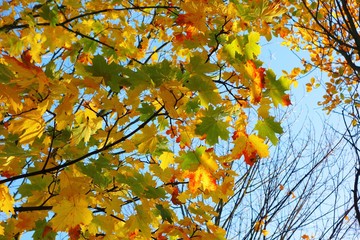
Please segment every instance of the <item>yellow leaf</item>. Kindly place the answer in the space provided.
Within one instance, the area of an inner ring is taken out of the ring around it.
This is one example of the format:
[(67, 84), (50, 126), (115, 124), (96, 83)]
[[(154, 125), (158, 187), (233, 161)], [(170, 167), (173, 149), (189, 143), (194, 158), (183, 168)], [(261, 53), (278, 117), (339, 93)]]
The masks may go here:
[(20, 135), (19, 142), (21, 144), (25, 144), (29, 143), (30, 144), (34, 141), (36, 137), (41, 137), (44, 131), (45, 123), (42, 117), (42, 113), (41, 113), (40, 109), (38, 109), (22, 114), (21, 117), (12, 121), (9, 127), (9, 132), (16, 133)]
[(281, 191), (284, 189), (284, 186), (281, 184), (280, 183), (279, 188)]
[(1, 224), (0, 227), (0, 235), (4, 235), (4, 228)]
[(269, 231), (265, 229), (263, 229), (262, 232), (263, 235), (266, 236), (269, 234)]
[(174, 154), (170, 152), (164, 152), (159, 158), (161, 161), (160, 166), (162, 169), (166, 169), (169, 165), (170, 164), (174, 163)]
[(201, 155), (200, 160), (201, 164), (206, 167), (210, 170), (214, 172), (218, 169), (218, 166), (216, 162), (212, 156), (207, 152), (205, 152)]
[(70, 200), (63, 200), (57, 205), (53, 208), (54, 214), (55, 212), (55, 217), (51, 220), (53, 228), (57, 231), (65, 231), (71, 228), (75, 228), (78, 224), (85, 225), (89, 225), (92, 219), (92, 212), (88, 208), (88, 203), (85, 199), (81, 198), (75, 198), (75, 197)]
[(269, 155), (268, 145), (265, 144), (263, 139), (262, 139), (255, 135), (250, 135), (249, 137), (249, 141), (252, 145), (252, 147), (256, 150), (257, 154), (262, 158), (270, 156)]
[(206, 189), (212, 191), (216, 190), (216, 186), (217, 187), (215, 178), (212, 175), (204, 166), (200, 166), (195, 172), (187, 171), (183, 174), (185, 178), (189, 178), (189, 190), (193, 193), (195, 193), (199, 187), (200, 189), (201, 185), (206, 191)]
[(15, 202), (12, 196), (10, 195), (8, 187), (6, 185), (2, 184), (1, 186), (0, 184), (0, 211), (5, 212), (5, 213), (10, 215), (9, 212), (12, 213), (14, 213), (14, 209), (13, 206)]
[(349, 221), (349, 217), (346, 215), (345, 214), (344, 219), (347, 221)]
[(126, 141), (125, 139), (125, 141), (121, 143), (121, 148), (127, 152), (128, 153), (133, 151), (136, 150), (136, 146), (132, 141), (127, 139)]
[(89, 109), (85, 109), (85, 111), (79, 111), (76, 115), (75, 120), (78, 124), (78, 125), (73, 131), (72, 145), (73, 144), (78, 144), (82, 139), (86, 142), (88, 142), (92, 134), (94, 134), (102, 125), (102, 119), (99, 117), (97, 117), (96, 113), (95, 113)]
[(175, 108), (178, 101), (175, 97), (175, 95), (171, 92), (165, 86), (161, 86), (160, 88), (160, 92), (159, 94), (162, 99), (163, 99), (165, 108), (169, 114), (170, 117), (174, 118), (178, 118), (178, 113), (177, 113)]
[(142, 131), (142, 134), (138, 134), (136, 138), (136, 142), (140, 145), (138, 145), (138, 150), (140, 153), (144, 153), (153, 152), (155, 149), (158, 142), (157, 137), (157, 129), (155, 125), (150, 125), (152, 126), (145, 126)]

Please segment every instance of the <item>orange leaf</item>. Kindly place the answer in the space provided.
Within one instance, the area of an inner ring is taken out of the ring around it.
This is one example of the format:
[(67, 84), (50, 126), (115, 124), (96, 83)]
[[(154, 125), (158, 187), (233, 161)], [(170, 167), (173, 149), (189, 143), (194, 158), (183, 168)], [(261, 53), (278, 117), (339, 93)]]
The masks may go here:
[(182, 203), (178, 198), (179, 194), (179, 190), (177, 186), (173, 187), (174, 190), (173, 191), (171, 195), (172, 195), (171, 200), (173, 204), (177, 205), (181, 205)]
[(282, 99), (282, 103), (284, 106), (288, 106), (291, 105), (290, 95), (288, 94), (287, 94), (283, 96)]
[(303, 234), (301, 238), (307, 240), (311, 239), (310, 238), (308, 235), (304, 234), (304, 236)]
[(263, 68), (257, 68), (254, 62), (250, 60), (249, 59), (245, 65), (245, 69), (247, 73), (251, 80), (250, 87), (251, 102), (255, 104), (260, 102), (262, 95), (262, 90), (265, 86), (265, 82), (264, 78), (265, 74), (264, 75), (265, 69)]
[(197, 189), (201, 187), (202, 184), (203, 188), (208, 190), (213, 191), (216, 189), (216, 181), (213, 177), (211, 173), (203, 166), (200, 166), (195, 172), (191, 172), (187, 171), (184, 175), (185, 178), (189, 178), (189, 188), (192, 193), (196, 193)]

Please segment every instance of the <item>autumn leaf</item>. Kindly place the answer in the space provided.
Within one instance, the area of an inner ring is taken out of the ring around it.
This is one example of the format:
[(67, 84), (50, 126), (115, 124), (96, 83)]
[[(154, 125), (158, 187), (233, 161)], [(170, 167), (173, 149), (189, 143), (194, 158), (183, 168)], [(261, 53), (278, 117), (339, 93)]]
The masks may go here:
[(163, 169), (167, 168), (170, 164), (174, 163), (174, 154), (171, 152), (164, 152), (159, 158), (161, 162), (160, 165), (161, 168)]
[[(269, 156), (268, 141), (274, 144), (283, 130), (271, 115), (274, 107), (291, 105), (288, 89), (301, 70), (296, 69), (284, 77), (278, 77), (269, 69), (265, 70), (260, 59), (261, 50), (260, 43), (263, 37), (285, 36), (288, 32), (285, 26), (287, 18), (275, 19), (286, 7), (291, 15), (291, 4), (248, 1), (241, 3), (234, 1), (165, 1), (160, 4), (151, 0), (129, 1), (77, 1), (49, 1), (44, 4), (21, 3), (17, 1), (3, 1), (0, 28), (1, 53), (0, 58), (0, 183), (0, 210), (8, 213), (1, 225), (6, 239), (26, 231), (33, 232), (33, 239), (55, 239), (64, 231), (70, 239), (86, 238), (91, 239), (116, 237), (123, 239), (179, 238), (224, 239), (227, 233), (221, 226), (225, 213), (219, 214), (235, 195), (242, 168), (249, 169), (239, 159), (250, 165)], [(180, 216), (183, 209), (186, 216)]]
[(90, 139), (91, 135), (95, 133), (101, 126), (102, 122), (101, 118), (98, 117), (96, 113), (95, 113), (89, 109), (85, 109), (85, 111), (79, 111), (75, 116), (75, 122), (78, 123), (78, 124), (73, 131), (73, 135), (72, 142), (73, 144), (77, 144), (82, 140), (87, 143)]
[(265, 69), (263, 68), (257, 68), (254, 62), (250, 60), (249, 59), (246, 63), (245, 68), (246, 72), (248, 75), (251, 81), (249, 85), (250, 89), (251, 102), (255, 104), (259, 103), (261, 101), (262, 93), (263, 88), (265, 88), (265, 79), (264, 81), (265, 73)]
[(142, 134), (138, 134), (136, 141), (138, 145), (138, 151), (142, 153), (153, 152), (155, 149), (158, 142), (157, 136), (157, 130), (154, 124), (149, 126), (145, 126), (142, 132)]
[(300, 237), (305, 240), (309, 240), (311, 238), (307, 235), (305, 234)]
[(81, 232), (81, 230), (80, 225), (76, 225), (75, 227), (69, 229), (69, 235), (71, 240), (74, 240), (79, 239)]
[(180, 205), (183, 204), (178, 198), (179, 194), (179, 190), (177, 186), (173, 187), (173, 190), (171, 194), (171, 202), (176, 205)]
[(253, 59), (260, 54), (261, 50), (261, 48), (258, 44), (258, 43), (260, 40), (260, 34), (256, 32), (250, 32), (250, 33), (248, 36), (248, 42), (245, 46), (245, 52), (248, 59)]
[(7, 186), (3, 184), (1, 184), (0, 187), (0, 211), (1, 211), (9, 215), (12, 213), (13, 215), (14, 213), (14, 207), (13, 207), (15, 202), (13, 198), (10, 194), (9, 190)]
[(212, 171), (210, 172), (215, 172), (218, 168), (218, 164), (217, 164), (215, 159), (213, 158), (212, 154), (206, 151), (200, 156), (200, 161), (202, 165), (210, 170)]
[(265, 237), (269, 234), (269, 231), (265, 229), (264, 230), (263, 228), (262, 233)]
[(79, 225), (87, 225), (91, 222), (92, 218), (92, 212), (88, 208), (88, 202), (82, 197), (76, 197), (76, 196), (71, 199), (67, 200), (65, 199), (60, 201), (53, 209), (55, 214), (54, 218), (50, 221), (53, 227), (56, 231), (67, 231), (73, 229)]
[(214, 191), (217, 187), (215, 178), (212, 175), (207, 169), (202, 166), (199, 166), (197, 170), (194, 172), (190, 171), (186, 171), (184, 174), (184, 178), (189, 178), (189, 190), (193, 193), (195, 193), (201, 186), (206, 190)]
[(161, 216), (164, 221), (168, 221), (169, 223), (173, 223), (172, 216), (171, 212), (168, 209), (164, 208), (164, 206), (160, 204), (156, 204), (156, 207), (158, 211), (159, 211)]
[(275, 118), (273, 117), (268, 117), (262, 120), (259, 120), (255, 126), (254, 130), (258, 130), (258, 135), (264, 138), (268, 138), (272, 143), (272, 144), (276, 145), (278, 143), (278, 139), (276, 135), (277, 134), (282, 134), (283, 132), (283, 130), (280, 123), (275, 121)]
[(275, 75), (271, 70), (267, 70), (266, 73), (267, 79), (268, 89), (266, 93), (271, 97), (275, 106), (277, 106), (280, 104), (284, 106), (287, 106), (291, 104), (290, 100), (289, 95), (285, 93), (285, 92), (289, 90), (292, 83), (292, 81), (288, 78), (284, 76), (283, 76), (278, 79), (277, 80)]
[(229, 132), (227, 129), (228, 125), (229, 126), (227, 122), (221, 120), (221, 108), (217, 109), (213, 109), (211, 106), (206, 113), (205, 117), (201, 118), (201, 123), (196, 125), (195, 132), (197, 134), (203, 136), (201, 135), (206, 135), (206, 141), (209, 145), (213, 145), (219, 142), (219, 138), (223, 139), (227, 139)]

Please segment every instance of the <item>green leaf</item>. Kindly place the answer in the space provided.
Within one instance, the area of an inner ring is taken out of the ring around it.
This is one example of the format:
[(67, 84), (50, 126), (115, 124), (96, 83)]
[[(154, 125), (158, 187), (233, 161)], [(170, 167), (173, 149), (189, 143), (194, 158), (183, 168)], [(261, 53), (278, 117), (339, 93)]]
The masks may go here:
[(166, 60), (165, 60), (160, 63), (155, 64), (151, 65), (146, 65), (142, 66), (141, 71), (148, 76), (147, 77), (154, 87), (158, 87), (162, 85), (162, 83), (173, 80), (175, 80), (179, 74), (180, 70), (180, 68), (174, 68), (170, 62)]
[(202, 147), (198, 147), (195, 151), (190, 151), (182, 155), (180, 159), (182, 160), (181, 164), (181, 168), (185, 170), (196, 170), (197, 168), (200, 164), (201, 163), (200, 160), (201, 155), (205, 152), (206, 148), (204, 146), (200, 146)]
[(101, 167), (91, 164), (84, 165), (83, 163), (82, 163), (78, 165), (81, 171), (81, 172), (85, 174), (93, 179), (93, 183), (99, 185), (99, 186), (104, 188), (108, 186), (111, 183), (112, 179), (111, 177), (107, 177), (104, 173)]
[(259, 120), (255, 126), (255, 130), (257, 130), (260, 137), (265, 138), (267, 137), (272, 143), (272, 144), (276, 145), (278, 143), (278, 139), (276, 135), (276, 133), (278, 134), (282, 134), (283, 132), (283, 130), (280, 123), (275, 121), (274, 118), (275, 117), (268, 117), (263, 120)]
[(218, 70), (218, 66), (214, 64), (212, 64), (208, 62), (205, 63), (204, 61), (204, 57), (203, 57), (199, 55), (194, 55), (196, 56), (191, 57), (189, 67), (190, 68), (189, 71), (193, 73), (201, 74), (210, 73)]
[(160, 216), (162, 217), (163, 221), (168, 221), (171, 225), (173, 222), (171, 212), (167, 209), (163, 207), (164, 206), (160, 204), (156, 204), (156, 207), (159, 212)]
[(140, 116), (140, 120), (143, 121), (144, 121), (150, 118), (154, 113), (156, 109), (155, 108), (152, 104), (146, 103), (142, 103), (140, 108), (138, 109), (141, 114)]
[(55, 26), (58, 22), (58, 8), (56, 6), (52, 8), (47, 4), (44, 4), (41, 9), (42, 10), (39, 15), (46, 20), (48, 20), (49, 21), (51, 26)]
[(283, 95), (284, 97), (286, 91), (290, 90), (291, 82), (292, 82), (289, 78), (282, 76), (277, 81), (275, 74), (275, 73), (271, 70), (270, 69), (266, 71), (266, 81), (267, 91), (263, 94), (269, 96), (270, 96), (276, 108), (279, 104), (281, 104), (283, 100)]
[(33, 195), (33, 192), (38, 191), (42, 191), (47, 188), (52, 181), (53, 180), (52, 176), (45, 175), (43, 176), (33, 176), (35, 177), (31, 178), (31, 182), (28, 182), (23, 184), (18, 188), (18, 192), (21, 194), (22, 198), (28, 197)]
[(144, 193), (144, 196), (147, 198), (151, 199), (164, 198), (166, 197), (166, 193), (164, 189), (162, 188), (157, 188), (150, 186), (146, 186)]
[(189, 90), (198, 92), (201, 105), (205, 107), (208, 107), (210, 103), (211, 104), (215, 105), (221, 102), (221, 98), (218, 92), (215, 84), (210, 77), (209, 77), (205, 75), (195, 75), (185, 80), (184, 85), (185, 87), (189, 88)]
[(15, 77), (13, 73), (10, 71), (6, 65), (0, 63), (0, 83), (9, 83), (9, 81)]
[(135, 71), (131, 70), (131, 69), (120, 66), (118, 66), (121, 72), (120, 79), (119, 78), (121, 85), (127, 86), (132, 88), (141, 86), (146, 87), (153, 86), (153, 84), (151, 84), (151, 79), (147, 73), (140, 69), (138, 69)]
[(230, 62), (236, 62), (237, 60), (241, 60), (243, 57), (243, 44), (240, 38), (238, 37), (237, 37), (228, 44), (225, 44), (224, 49), (228, 56)]
[(195, 99), (189, 100), (186, 104), (186, 113), (195, 113), (199, 111), (200, 107), (200, 103), (198, 98), (193, 98)]
[(230, 126), (229, 125), (228, 123), (221, 120), (221, 115), (223, 114), (221, 108), (213, 109), (211, 106), (208, 111), (206, 113), (205, 117), (201, 118), (201, 123), (196, 125), (195, 132), (196, 134), (201, 136), (205, 134), (206, 134), (206, 143), (210, 145), (214, 145), (214, 144), (218, 143), (220, 137), (223, 141), (227, 139), (229, 135), (229, 131), (226, 129)]
[[(55, 239), (57, 234), (57, 233), (53, 231), (51, 227), (48, 224), (46, 220), (39, 220), (35, 222), (35, 230), (33, 235), (32, 236), (33, 239), (52, 240)], [(45, 231), (46, 227), (48, 227), (49, 231)]]

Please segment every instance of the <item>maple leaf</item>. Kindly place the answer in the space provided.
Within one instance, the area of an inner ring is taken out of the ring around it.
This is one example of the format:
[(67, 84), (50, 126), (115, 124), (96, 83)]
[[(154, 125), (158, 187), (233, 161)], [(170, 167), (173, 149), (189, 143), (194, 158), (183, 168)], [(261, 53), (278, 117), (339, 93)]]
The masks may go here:
[(92, 134), (94, 134), (102, 125), (102, 119), (95, 113), (89, 109), (85, 109), (85, 111), (80, 111), (76, 114), (75, 119), (75, 120), (78, 124), (73, 131), (73, 135), (72, 142), (73, 144), (77, 144), (82, 140), (84, 140), (84, 142), (88, 142)]
[(206, 111), (205, 115), (206, 116), (201, 118), (201, 123), (196, 125), (195, 132), (196, 134), (201, 135), (206, 135), (206, 141), (209, 145), (213, 145), (219, 142), (219, 138), (226, 140), (229, 136), (229, 132), (227, 129), (228, 125), (229, 126), (228, 122), (222, 121), (221, 118), (222, 113), (223, 115), (221, 108), (215, 109), (214, 110), (212, 106), (211, 105), (207, 111)]
[(265, 79), (264, 81), (265, 73), (264, 75), (265, 69), (263, 68), (257, 68), (254, 62), (250, 60), (249, 59), (245, 65), (245, 69), (251, 81), (250, 86), (249, 85), (250, 89), (251, 102), (255, 104), (259, 103), (261, 99), (262, 95), (262, 91), (265, 87)]
[(213, 157), (213, 155), (206, 151), (200, 156), (200, 160), (201, 164), (213, 172), (214, 172), (218, 169), (218, 165)]
[(170, 117), (176, 118), (179, 116), (175, 108), (178, 101), (176, 97), (172, 91), (168, 89), (164, 86), (161, 86), (160, 89), (160, 97), (163, 99), (165, 108), (168, 112)]
[(250, 32), (248, 36), (248, 42), (245, 46), (245, 52), (248, 59), (255, 59), (253, 58), (260, 54), (261, 51), (261, 47), (257, 44), (260, 40), (260, 34), (256, 32)]
[(170, 152), (165, 152), (158, 158), (161, 160), (160, 167), (163, 169), (167, 168), (171, 163), (174, 163), (174, 153)]
[(68, 200), (66, 199), (61, 200), (58, 204), (54, 206), (53, 211), (55, 214), (54, 218), (50, 221), (53, 227), (56, 231), (66, 231), (74, 228), (80, 225), (88, 225), (92, 220), (92, 212), (88, 208), (88, 202), (83, 197), (75, 196)]
[(200, 163), (200, 159), (206, 148), (203, 146), (200, 147), (198, 147), (195, 151), (191, 151), (187, 152), (180, 157), (181, 161), (182, 159), (181, 165), (182, 169), (187, 170), (196, 170)]
[(286, 77), (283, 76), (278, 79), (276, 79), (275, 75), (272, 70), (268, 70), (266, 71), (267, 81), (267, 89), (266, 94), (268, 94), (272, 99), (275, 106), (277, 106), (280, 104), (284, 105), (282, 106), (287, 106), (291, 104), (289, 97), (290, 96), (284, 93), (289, 90), (292, 83), (292, 81)]
[(239, 158), (244, 155), (244, 160), (247, 164), (251, 166), (256, 162), (258, 157), (263, 158), (269, 156), (269, 154), (268, 145), (265, 144), (263, 139), (255, 135), (250, 135), (249, 137), (246, 133), (240, 132), (236, 132), (236, 139), (232, 154), (233, 154), (235, 158)]
[(44, 101), (38, 108), (28, 112), (22, 114), (21, 117), (14, 119), (11, 123), (9, 127), (9, 132), (20, 135), (19, 139), (19, 143), (23, 144), (27, 144), (27, 143), (31, 144), (36, 138), (40, 138), (43, 134), (45, 126), (45, 122), (42, 116), (46, 110), (49, 102)]
[(164, 221), (168, 221), (169, 223), (173, 223), (172, 216), (171, 212), (168, 209), (164, 208), (164, 206), (160, 204), (156, 204), (156, 207), (160, 213), (161, 217), (163, 220)]
[(176, 205), (180, 205), (183, 204), (178, 198), (179, 194), (179, 190), (177, 186), (173, 187), (173, 190), (171, 194), (172, 195), (171, 199), (172, 203)]
[(254, 130), (258, 130), (258, 134), (259, 136), (264, 138), (267, 137), (275, 146), (278, 142), (278, 138), (276, 137), (276, 133), (278, 134), (282, 134), (283, 132), (283, 130), (279, 122), (275, 122), (274, 117), (268, 117), (262, 120), (259, 120), (255, 126)]
[(156, 147), (158, 142), (157, 133), (157, 128), (153, 125), (148, 126), (148, 125), (144, 127), (142, 131), (142, 134), (138, 134), (136, 137), (136, 144), (138, 144), (138, 151), (141, 153), (145, 153), (152, 152), (154, 151)]
[(14, 214), (14, 209), (13, 207), (15, 202), (12, 196), (10, 195), (9, 190), (7, 186), (3, 184), (1, 184), (0, 187), (0, 211), (5, 212), (5, 213), (10, 215), (10, 213)]
[(184, 178), (189, 178), (189, 190), (193, 193), (195, 193), (201, 186), (206, 190), (215, 191), (217, 186), (215, 178), (212, 175), (205, 167), (201, 166), (199, 166), (197, 170), (194, 172), (190, 171), (186, 171), (184, 174)]
[(81, 228), (79, 224), (74, 227), (69, 229), (69, 236), (71, 240), (75, 240), (79, 239), (81, 232)]

